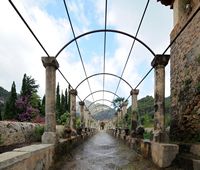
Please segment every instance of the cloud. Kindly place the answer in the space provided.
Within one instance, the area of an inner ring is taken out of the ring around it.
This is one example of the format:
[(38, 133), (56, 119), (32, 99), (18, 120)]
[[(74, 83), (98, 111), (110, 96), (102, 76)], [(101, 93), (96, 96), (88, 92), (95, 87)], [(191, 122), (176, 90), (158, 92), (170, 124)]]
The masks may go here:
[[(23, 74), (26, 73), (36, 79), (40, 87), (39, 92), (41, 96), (45, 93), (45, 68), (42, 66), (41, 57), (46, 55), (7, 1), (0, 1), (0, 17), (2, 24), (0, 28), (0, 52), (1, 58), (0, 85), (9, 90), (13, 81), (16, 81), (18, 93), (20, 90)], [(32, 0), (28, 1), (25, 0), (21, 1), (19, 0), (14, 2), (50, 55), (54, 56), (63, 45), (73, 38), (71, 29), (66, 15), (59, 16), (49, 12), (48, 5), (51, 4), (56, 5), (55, 1), (40, 0), (36, 1)], [(151, 2), (140, 31), (138, 37), (150, 46), (157, 53), (161, 53), (169, 41), (169, 33), (172, 26), (168, 22), (170, 18), (166, 8), (164, 9), (160, 4), (158, 8), (157, 2)], [(89, 30), (104, 28), (104, 15), (105, 1), (99, 0), (94, 1), (90, 0), (85, 1), (78, 0), (74, 1), (69, 1), (69, 6), (70, 14), (76, 34), (77, 35)], [(128, 0), (125, 1), (119, 0), (114, 1), (116, 2), (108, 1), (108, 28), (111, 28), (124, 31), (134, 35), (146, 3), (145, 1), (139, 2)], [(107, 33), (106, 60), (106, 72), (112, 73), (120, 76), (130, 49), (133, 39), (117, 34)], [(103, 71), (103, 37), (104, 33), (99, 33), (88, 36), (79, 40), (78, 41), (86, 70), (88, 76)], [(150, 64), (153, 57), (143, 46), (136, 42), (123, 76), (134, 88), (151, 67)], [(58, 61), (60, 65), (60, 69), (70, 83), (75, 88), (85, 77), (84, 72), (76, 46), (73, 42), (58, 57)], [(140, 85), (140, 98), (149, 95), (153, 95), (154, 85), (153, 73)], [(93, 77), (88, 80), (91, 86), (92, 91), (103, 90), (103, 75)], [(112, 76), (105, 76), (105, 90), (109, 90), (115, 92), (119, 79)], [(130, 93), (130, 89), (128, 85), (122, 81), (118, 90), (117, 95), (124, 97), (128, 97)], [(85, 81), (78, 89), (78, 94), (81, 99), (85, 98), (90, 92), (87, 81)], [(69, 85), (57, 71), (57, 81), (63, 91)], [(169, 69), (168, 67), (166, 77), (167, 81), (166, 86), (166, 94), (169, 94)], [(160, 30), (160, 24), (164, 17), (167, 25)], [(102, 98), (103, 93), (98, 93), (93, 96), (95, 100)], [(105, 98), (112, 100), (114, 95), (105, 93)], [(62, 13), (65, 13), (64, 8), (62, 8)], [(92, 95), (89, 100), (93, 101)], [(161, 17), (158, 18), (158, 12)]]

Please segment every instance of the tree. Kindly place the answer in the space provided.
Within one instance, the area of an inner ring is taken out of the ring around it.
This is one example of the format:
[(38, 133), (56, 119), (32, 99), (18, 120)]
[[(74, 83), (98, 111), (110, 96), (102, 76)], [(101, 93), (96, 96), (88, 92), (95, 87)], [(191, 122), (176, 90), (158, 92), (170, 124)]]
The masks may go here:
[(66, 87), (65, 94), (65, 100), (64, 98), (65, 102), (64, 103), (64, 108), (66, 112), (68, 109), (68, 91)]
[(66, 112), (65, 107), (65, 97), (62, 91), (61, 95), (61, 99), (60, 108), (60, 113), (61, 115)]
[(19, 121), (33, 121), (39, 114), (40, 102), (40, 98), (37, 94), (37, 90), (39, 86), (38, 84), (37, 86), (35, 79), (34, 80), (31, 76), (27, 76), (25, 73), (22, 81), (22, 85), (21, 89), (20, 96), (16, 101), (16, 105), (18, 113), (18, 117), (17, 117)]
[(20, 94), (22, 96), (30, 96), (34, 93), (37, 93), (37, 88), (38, 90), (39, 85), (37, 85), (35, 79), (34, 80), (31, 76), (27, 76), (25, 73), (22, 81), (22, 86)]
[(124, 98), (123, 97), (119, 97), (113, 100), (113, 105), (115, 109), (120, 107), (124, 101)]
[(56, 93), (56, 114), (57, 120), (60, 116), (60, 109), (61, 111), (60, 106), (60, 90), (59, 83), (57, 84)]
[[(70, 100), (71, 102), (70, 93), (68, 96), (68, 108), (67, 110), (70, 114)], [(68, 87), (68, 92), (70, 92), (71, 88), (70, 84)]]
[(10, 95), (6, 103), (5, 110), (4, 118), (7, 119), (15, 119), (17, 115), (15, 101), (16, 103), (17, 98), (16, 87), (15, 82), (12, 83), (11, 91)]

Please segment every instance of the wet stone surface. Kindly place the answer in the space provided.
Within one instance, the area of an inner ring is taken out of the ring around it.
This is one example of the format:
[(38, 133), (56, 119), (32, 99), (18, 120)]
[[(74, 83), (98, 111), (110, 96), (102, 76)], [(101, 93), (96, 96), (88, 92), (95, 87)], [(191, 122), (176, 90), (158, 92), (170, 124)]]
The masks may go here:
[(94, 136), (87, 141), (82, 145), (73, 150), (69, 155), (64, 158), (59, 162), (57, 162), (53, 169), (60, 170), (155, 170), (159, 169), (155, 167), (150, 161), (142, 159), (139, 155), (137, 155), (134, 151), (124, 144), (108, 134), (104, 132), (100, 132)]

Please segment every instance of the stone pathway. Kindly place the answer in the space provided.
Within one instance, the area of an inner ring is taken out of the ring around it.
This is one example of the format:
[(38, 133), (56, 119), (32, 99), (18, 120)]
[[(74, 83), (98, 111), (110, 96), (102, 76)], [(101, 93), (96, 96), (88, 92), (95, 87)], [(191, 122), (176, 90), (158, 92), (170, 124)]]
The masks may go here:
[(60, 170), (158, 170), (158, 168), (153, 165), (154, 164), (149, 161), (144, 159), (137, 155), (134, 151), (124, 144), (105, 132), (102, 132), (104, 131), (98, 133), (87, 141), (82, 145), (78, 147), (71, 153), (61, 161), (56, 163), (56, 164), (53, 168), (53, 169)]

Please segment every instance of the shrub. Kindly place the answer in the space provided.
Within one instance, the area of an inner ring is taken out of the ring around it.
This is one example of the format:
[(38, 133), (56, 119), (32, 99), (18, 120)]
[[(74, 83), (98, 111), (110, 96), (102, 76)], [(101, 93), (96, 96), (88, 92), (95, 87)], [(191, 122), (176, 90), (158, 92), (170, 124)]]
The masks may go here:
[(145, 131), (143, 135), (144, 139), (147, 139), (152, 140), (153, 138), (153, 133), (154, 132), (150, 131), (151, 132)]
[(64, 125), (69, 123), (69, 120), (70, 116), (68, 112), (64, 112), (66, 113), (62, 114), (58, 120), (58, 124), (60, 124)]
[(33, 137), (34, 135), (34, 140), (39, 142), (40, 140), (41, 142), (41, 136), (43, 135), (44, 131), (44, 126), (38, 125), (36, 125), (35, 128), (34, 134)]

